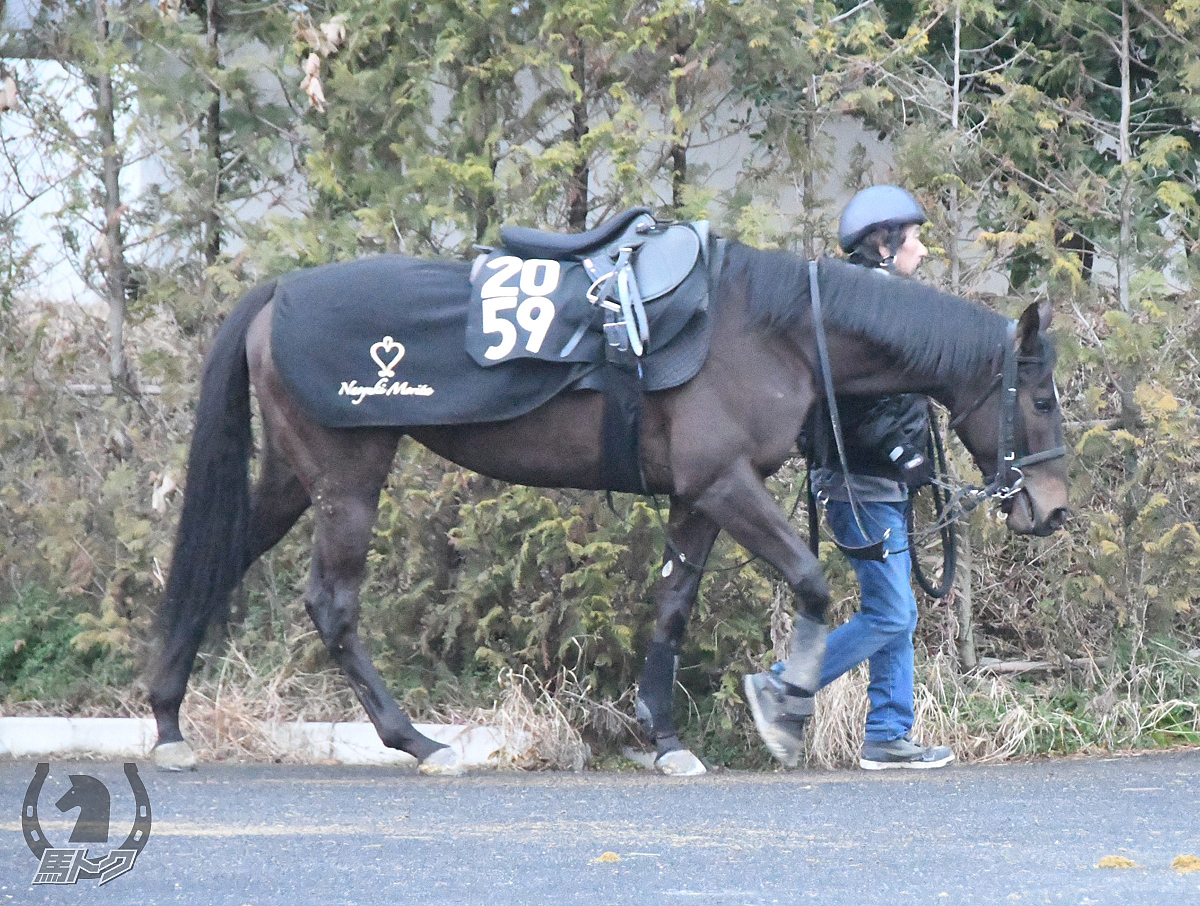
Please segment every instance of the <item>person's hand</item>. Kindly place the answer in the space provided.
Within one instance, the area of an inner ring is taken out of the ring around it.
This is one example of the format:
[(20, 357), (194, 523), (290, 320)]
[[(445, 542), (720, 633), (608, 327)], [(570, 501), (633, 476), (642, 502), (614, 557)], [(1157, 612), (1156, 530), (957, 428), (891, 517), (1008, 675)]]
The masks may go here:
[(890, 452), (889, 457), (900, 472), (904, 482), (911, 490), (932, 483), (935, 475), (933, 462), (924, 454), (910, 447), (904, 446), (898, 446)]

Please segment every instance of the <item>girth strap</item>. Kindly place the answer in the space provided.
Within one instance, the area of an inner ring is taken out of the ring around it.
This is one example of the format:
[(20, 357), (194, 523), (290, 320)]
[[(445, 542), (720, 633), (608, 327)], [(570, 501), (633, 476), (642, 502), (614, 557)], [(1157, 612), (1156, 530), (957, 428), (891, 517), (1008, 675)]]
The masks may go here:
[[(602, 388), (604, 399), (604, 411), (602, 429), (603, 468), (606, 486), (613, 491), (643, 494), (650, 493), (641, 468), (640, 445), (643, 408), (643, 371), (641, 361), (630, 343), (616, 344), (610, 342), (605, 345), (606, 360), (602, 367)], [(708, 246), (707, 277), (710, 287), (719, 278), (724, 262), (726, 240), (713, 236)], [(622, 318), (607, 322), (604, 327), (615, 326), (619, 336), (631, 337), (638, 324), (645, 325), (635, 317), (633, 324)], [(603, 299), (596, 304), (611, 319), (616, 313), (611, 302)], [(616, 267), (609, 275), (603, 275), (597, 270), (592, 276), (601, 286), (605, 286), (604, 277), (619, 276), (621, 271)]]
[(642, 364), (629, 353), (607, 346), (602, 381), (604, 404), (602, 431), (603, 463), (606, 486), (614, 491), (645, 494), (647, 490), (640, 463), (640, 440), (642, 420)]

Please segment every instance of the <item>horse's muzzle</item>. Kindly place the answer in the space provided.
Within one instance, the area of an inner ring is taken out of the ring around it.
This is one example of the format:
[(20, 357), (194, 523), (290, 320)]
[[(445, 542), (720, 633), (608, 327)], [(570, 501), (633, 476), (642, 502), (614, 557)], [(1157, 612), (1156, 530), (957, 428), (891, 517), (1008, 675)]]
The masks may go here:
[(1014, 533), (1045, 537), (1052, 534), (1063, 526), (1070, 514), (1069, 508), (1061, 505), (1052, 507), (1043, 515), (1039, 512), (1039, 508), (1027, 488), (1005, 501), (1001, 508), (1007, 515), (1006, 525)]
[(1058, 507), (1051, 511), (1046, 519), (1036, 524), (1032, 533), (1037, 536), (1044, 537), (1052, 534), (1064, 526), (1070, 514), (1068, 507)]

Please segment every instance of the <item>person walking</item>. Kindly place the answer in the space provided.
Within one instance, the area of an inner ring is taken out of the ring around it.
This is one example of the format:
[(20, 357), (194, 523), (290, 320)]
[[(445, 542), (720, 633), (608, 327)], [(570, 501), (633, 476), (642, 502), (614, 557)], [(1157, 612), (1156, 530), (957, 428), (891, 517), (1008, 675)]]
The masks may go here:
[[(911, 493), (932, 478), (932, 464), (926, 455), (929, 426), (927, 398), (916, 393), (870, 397), (838, 397), (836, 402), (845, 441), (846, 474), (839, 460), (826, 405), (816, 406), (808, 451), (813, 492), (824, 504), (828, 523), (840, 545), (862, 548), (882, 540), (887, 553), (882, 559), (851, 559), (861, 591), (861, 610), (829, 634), (819, 684), (821, 689), (865, 660), (869, 662), (869, 709), (860, 766), (866, 769), (935, 768), (950, 764), (955, 758), (948, 746), (925, 746), (911, 737), (914, 718), (914, 635), (918, 611), (910, 580), (911, 562), (908, 550), (907, 515)], [(839, 243), (852, 263), (910, 278), (928, 253), (918, 234), (927, 216), (913, 197), (899, 186), (879, 185), (860, 191), (843, 209), (839, 222)], [(802, 749), (804, 719), (812, 713), (811, 690), (790, 682), (786, 660), (769, 671), (745, 676), (744, 689), (758, 732), (772, 755), (788, 767), (797, 765)]]

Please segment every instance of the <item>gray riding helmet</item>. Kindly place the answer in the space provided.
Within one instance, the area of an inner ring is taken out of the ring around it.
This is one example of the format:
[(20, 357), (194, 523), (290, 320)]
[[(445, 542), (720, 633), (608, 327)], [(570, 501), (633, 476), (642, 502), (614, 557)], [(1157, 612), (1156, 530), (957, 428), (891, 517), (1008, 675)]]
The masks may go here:
[(841, 212), (838, 230), (840, 247), (848, 253), (854, 250), (865, 236), (875, 229), (884, 228), (892, 230), (912, 224), (926, 223), (927, 218), (923, 210), (910, 193), (900, 187), (892, 185), (880, 185), (867, 188), (857, 193)]

